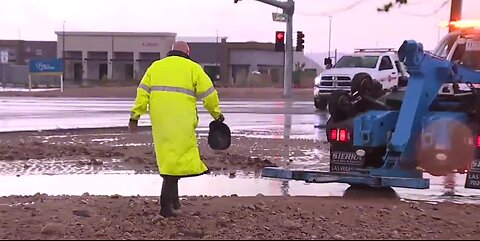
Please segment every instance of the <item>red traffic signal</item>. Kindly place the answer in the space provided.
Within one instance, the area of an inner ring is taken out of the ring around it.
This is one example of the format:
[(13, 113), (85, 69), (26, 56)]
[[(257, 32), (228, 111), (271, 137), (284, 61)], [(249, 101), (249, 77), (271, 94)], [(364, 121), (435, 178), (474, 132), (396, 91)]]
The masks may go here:
[(276, 31), (275, 38), (275, 51), (279, 52), (284, 51), (285, 51), (285, 31)]
[(281, 31), (277, 31), (276, 33), (277, 41), (282, 41), (282, 42), (284, 41), (285, 33), (286, 32)]

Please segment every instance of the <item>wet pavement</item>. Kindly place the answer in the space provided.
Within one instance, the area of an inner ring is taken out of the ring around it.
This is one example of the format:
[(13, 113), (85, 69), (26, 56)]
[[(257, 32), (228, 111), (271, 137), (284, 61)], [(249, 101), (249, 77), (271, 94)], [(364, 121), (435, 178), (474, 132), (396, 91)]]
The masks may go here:
[[(132, 99), (110, 98), (39, 98), (17, 97), (0, 97), (0, 132), (21, 131), (65, 129), (86, 128), (121, 127), (126, 126), (129, 116), (129, 111), (133, 103)], [(233, 132), (248, 132), (253, 137), (280, 138), (294, 138), (317, 139), (323, 132), (314, 126), (323, 126), (328, 118), (328, 114), (316, 112), (311, 102), (304, 102), (226, 101), (222, 101), (222, 108), (225, 114), (226, 122)], [(200, 121), (198, 131), (206, 131), (211, 118), (199, 101), (198, 105)], [(139, 125), (144, 126), (151, 125), (147, 114), (141, 120)]]
[[(82, 160), (65, 158), (59, 158), (50, 160), (36, 160), (0, 162), (0, 182), (15, 185), (0, 185), (0, 196), (19, 195), (33, 195), (37, 193), (43, 193), (51, 195), (81, 195), (87, 192), (92, 195), (113, 195), (117, 194), (125, 196), (158, 196), (161, 189), (162, 179), (155, 170), (141, 172), (130, 170), (119, 160), (113, 160), (111, 164), (86, 165), (87, 159)], [(232, 195), (245, 196), (255, 196), (259, 194), (267, 196), (336, 196), (340, 197), (349, 195), (350, 190), (348, 185), (335, 183), (325, 184), (309, 184), (302, 181), (293, 181), (265, 178), (261, 178), (260, 172), (248, 172), (238, 171), (234, 173), (206, 175), (199, 177), (181, 179), (180, 184), (180, 195), (185, 196), (228, 196)], [(445, 189), (444, 177), (435, 177), (425, 174), (424, 178), (429, 178), (431, 182), (430, 189), (422, 190), (395, 188), (393, 197), (409, 200), (441, 202), (446, 201), (458, 203), (467, 203), (480, 204), (480, 190), (464, 189), (465, 175), (456, 175), (454, 183), (454, 195), (448, 195), (449, 190)], [(328, 171), (328, 160), (319, 157), (326, 154), (320, 150), (314, 149), (312, 155), (318, 158), (303, 157), (295, 158), (290, 168), (297, 166), (320, 171)]]
[(31, 90), (27, 88), (16, 87), (6, 86), (0, 84), (0, 92), (40, 92), (49, 91), (53, 91), (57, 90), (60, 91), (60, 88), (32, 88)]
[[(139, 174), (120, 168), (107, 169), (100, 166), (79, 165), (79, 160), (67, 160), (57, 161), (35, 160), (0, 163), (0, 170), (11, 170), (0, 174), (0, 182), (13, 184), (0, 186), (0, 196), (17, 195), (32, 195), (39, 192), (54, 195), (80, 195), (87, 192), (93, 195), (110, 195), (117, 194), (130, 196), (141, 195), (156, 196), (160, 193), (162, 179), (157, 174)], [(124, 127), (129, 116), (129, 110), (133, 101), (129, 99), (100, 98), (36, 98), (0, 97), (0, 132), (86, 128), (117, 127)], [(229, 125), (235, 134), (259, 138), (324, 140), (325, 133), (322, 128), (328, 118), (328, 113), (316, 112), (311, 102), (276, 102), (222, 101), (222, 107)], [(225, 195), (254, 196), (260, 193), (264, 195), (339, 196), (345, 195), (348, 185), (340, 184), (308, 184), (303, 182), (275, 180), (260, 178), (258, 174), (239, 174), (234, 178), (222, 175), (212, 175), (182, 180), (180, 185), (181, 195), (203, 195), (220, 196)], [(464, 189), (465, 175), (459, 175), (456, 181), (455, 196), (442, 196), (445, 192), (442, 178), (432, 178), (430, 190), (395, 189), (396, 194), (401, 198), (432, 201), (448, 201), (464, 203), (480, 203), (480, 191)], [(291, 167), (299, 166), (316, 170), (328, 170), (328, 161), (324, 160), (328, 153), (324, 150), (318, 149), (300, 150), (305, 153), (305, 157), (296, 157)], [(205, 137), (211, 118), (199, 102), (200, 119), (199, 134)], [(139, 124), (145, 126), (151, 124), (146, 115)], [(97, 141), (102, 143), (112, 141), (99, 136)]]
[[(0, 185), (0, 196), (17, 195), (33, 195), (37, 193), (43, 193), (51, 195), (81, 195), (87, 192), (91, 195), (113, 195), (118, 194), (124, 196), (159, 196), (162, 184), (162, 180), (159, 175), (151, 174), (134, 174), (130, 172), (122, 172), (107, 171), (94, 175), (83, 174), (67, 175), (50, 175), (0, 176), (0, 183), (15, 183), (15, 185)], [(299, 181), (287, 181), (259, 178), (259, 174), (252, 174), (246, 175), (239, 174), (233, 178), (226, 175), (212, 175), (182, 179), (179, 185), (180, 195), (185, 196), (228, 196), (232, 195), (245, 196), (256, 196), (260, 194), (267, 196), (340, 196), (349, 195), (350, 190), (348, 185), (335, 183), (327, 184), (309, 184)], [(465, 190), (462, 186), (466, 175), (459, 175), (457, 184), (455, 188), (455, 195), (446, 195), (443, 187), (441, 178), (433, 178), (430, 190), (421, 190), (394, 188), (394, 197), (408, 200), (441, 202), (446, 201), (458, 203), (467, 203), (480, 204), (480, 191)]]

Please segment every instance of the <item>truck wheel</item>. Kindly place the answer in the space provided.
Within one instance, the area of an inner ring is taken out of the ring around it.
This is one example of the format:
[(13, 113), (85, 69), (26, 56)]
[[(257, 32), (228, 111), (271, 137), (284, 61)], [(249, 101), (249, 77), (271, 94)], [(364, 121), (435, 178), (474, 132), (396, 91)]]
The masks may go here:
[(353, 107), (349, 93), (346, 91), (340, 90), (336, 90), (330, 94), (328, 101), (328, 106), (329, 112), (333, 121), (338, 122), (347, 119), (352, 112)]
[(352, 80), (351, 87), (351, 93), (353, 94), (358, 91), (360, 95), (369, 95), (370, 89), (374, 86), (374, 82), (372, 78), (369, 74), (365, 73), (357, 73)]
[(367, 196), (373, 196), (381, 198), (387, 198), (391, 199), (392, 198), (397, 199), (398, 195), (393, 188), (389, 187), (374, 187), (363, 184), (350, 184), (350, 185), (345, 191), (343, 197), (346, 198), (363, 198)]
[(382, 84), (377, 80), (372, 79), (372, 78), (369, 74), (365, 73), (360, 73), (356, 75), (355, 75), (352, 81), (351, 88), (351, 93), (353, 94), (358, 91), (361, 96), (367, 96), (376, 99), (384, 95), (384, 92)]
[(314, 101), (315, 108), (318, 110), (325, 111), (327, 108), (328, 102), (328, 98), (326, 97), (318, 97), (320, 98), (315, 98)]
[(398, 86), (401, 87), (406, 87), (408, 84), (408, 77), (404, 76), (403, 76), (399, 78), (398, 82)]

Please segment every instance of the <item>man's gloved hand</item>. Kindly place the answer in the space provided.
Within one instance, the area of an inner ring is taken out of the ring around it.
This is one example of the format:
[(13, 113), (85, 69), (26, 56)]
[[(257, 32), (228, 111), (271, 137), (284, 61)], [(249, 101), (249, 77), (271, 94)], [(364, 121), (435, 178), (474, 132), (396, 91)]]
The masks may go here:
[(136, 120), (130, 119), (129, 122), (128, 129), (129, 127), (129, 132), (132, 133), (136, 133), (138, 128), (138, 120)]
[(224, 118), (223, 114), (220, 114), (219, 119), (218, 117), (217, 121), (224, 122), (225, 118)]

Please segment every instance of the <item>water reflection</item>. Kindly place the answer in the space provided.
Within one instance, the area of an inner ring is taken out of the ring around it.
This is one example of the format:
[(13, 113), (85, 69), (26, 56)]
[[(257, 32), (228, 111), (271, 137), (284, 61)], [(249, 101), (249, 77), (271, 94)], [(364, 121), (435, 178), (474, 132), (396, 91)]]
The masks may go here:
[(326, 140), (326, 134), (325, 127), (327, 122), (329, 118), (329, 114), (326, 112), (319, 112), (315, 114), (314, 129), (314, 135), (315, 135), (317, 140), (324, 141)]
[[(290, 139), (292, 124), (292, 115), (287, 113), (289, 111), (285, 111), (284, 118), (284, 139)], [(292, 101), (287, 100), (287, 101), (284, 102), (285, 107), (283, 107), (287, 110), (292, 108)]]
[(325, 128), (325, 126), (330, 116), (328, 112), (318, 112), (314, 114), (315, 118), (314, 123), (315, 128), (319, 128), (320, 129)]
[[(125, 117), (127, 120), (132, 99), (98, 98), (54, 98), (0, 97), (1, 102), (0, 109), (0, 131), (38, 130), (57, 129), (84, 128), (116, 127), (125, 126)], [(287, 105), (283, 102), (236, 101), (222, 101), (222, 108), (225, 113), (228, 124), (235, 130), (271, 130), (283, 126), (283, 122), (278, 126), (274, 126), (279, 123), (275, 119), (287, 113), (301, 116), (301, 121), (311, 123), (314, 112), (311, 102), (294, 102), (288, 101)], [(200, 103), (199, 107), (200, 127), (207, 128), (211, 118)], [(139, 122), (140, 126), (150, 125), (148, 115)], [(291, 120), (289, 125), (294, 125), (298, 128), (304, 128)]]
[(281, 190), (282, 196), (288, 196), (289, 194), (289, 187), (290, 189), (289, 181), (287, 181), (283, 180), (282, 182), (281, 180)]
[[(234, 194), (241, 196), (255, 196), (260, 193), (266, 196), (308, 196), (327, 197), (331, 196), (342, 197), (364, 197), (405, 199), (442, 202), (447, 201), (461, 203), (480, 203), (480, 191), (466, 190), (460, 186), (457, 187), (457, 195), (448, 198), (442, 195), (444, 190), (441, 179), (433, 178), (430, 190), (420, 190), (396, 188), (380, 191), (367, 191), (356, 188), (349, 187), (349, 185), (336, 183), (322, 184), (310, 184), (300, 181), (292, 181), (257, 178), (258, 174), (249, 174), (245, 176), (240, 173), (234, 177), (227, 175), (207, 175), (199, 177), (182, 179), (179, 184), (180, 196), (198, 196), (202, 195), (213, 196), (230, 196)], [(81, 195), (86, 192), (95, 195), (112, 195), (117, 194), (125, 196), (158, 196), (162, 185), (162, 180), (159, 175), (151, 174), (139, 174), (111, 172), (102, 174), (92, 175), (30, 175), (17, 177), (13, 176), (0, 176), (0, 183), (9, 183), (9, 185), (0, 185), (0, 196), (19, 195), (33, 195), (37, 193), (45, 193), (49, 195)]]

